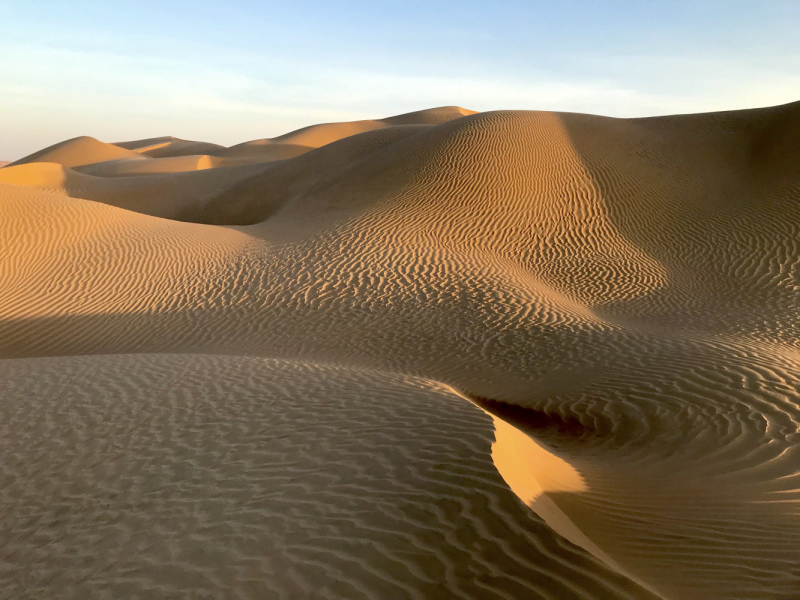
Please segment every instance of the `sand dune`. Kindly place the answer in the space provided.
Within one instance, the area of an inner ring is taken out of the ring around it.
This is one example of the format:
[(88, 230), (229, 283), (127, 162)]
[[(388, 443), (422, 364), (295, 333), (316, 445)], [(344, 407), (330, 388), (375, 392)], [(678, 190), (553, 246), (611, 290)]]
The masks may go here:
[(39, 162), (46, 162), (59, 164), (66, 167), (74, 167), (114, 160), (126, 159), (133, 160), (142, 160), (146, 159), (141, 155), (114, 145), (101, 142), (91, 137), (84, 136), (58, 143), (10, 164), (17, 165)]
[(274, 138), (272, 142), (298, 145), (312, 148), (316, 148), (356, 134), (398, 125), (437, 125), (467, 115), (476, 113), (460, 107), (441, 107), (441, 108), (418, 111), (384, 119), (314, 125)]
[(147, 174), (180, 172), (202, 170), (221, 166), (221, 162), (218, 158), (205, 155), (187, 155), (149, 160), (137, 160), (133, 161), (125, 159), (104, 162), (75, 168), (75, 170), (86, 174), (104, 177), (127, 177), (136, 175)]
[(208, 155), (223, 158), (247, 158), (259, 160), (281, 160), (293, 158), (310, 150), (359, 133), (400, 125), (437, 125), (475, 112), (452, 106), (413, 112), (384, 119), (320, 124), (307, 127), (273, 138), (265, 138), (242, 143), (228, 148), (214, 144), (179, 139), (170, 136), (133, 141), (116, 143), (115, 145), (154, 158), (166, 158), (196, 155)]
[(52, 163), (32, 163), (12, 167), (0, 172), (0, 182), (65, 195), (70, 197), (91, 200), (154, 216), (174, 219), (186, 212), (196, 210), (198, 206), (204, 206), (234, 187), (238, 183), (259, 173), (266, 167), (260, 164), (248, 165), (232, 168), (143, 175), (135, 177), (101, 177), (89, 175)]
[(152, 158), (168, 158), (191, 155), (213, 155), (226, 148), (216, 144), (179, 139), (171, 136), (115, 143), (116, 146), (133, 151)]
[(314, 125), (271, 139), (260, 139), (233, 146), (221, 152), (218, 156), (229, 157), (262, 157), (274, 160), (293, 158), (311, 150), (354, 135), (400, 125), (437, 125), (475, 112), (458, 107), (440, 107), (440, 108), (418, 111), (384, 119)]
[(642, 119), (528, 111), (480, 113), (449, 107), (372, 121), (320, 125), (226, 149), (168, 137), (112, 145), (81, 137), (45, 150), (0, 170), (0, 349), (3, 468), (3, 584), (15, 597), (127, 595), (306, 598), (534, 598), (793, 599), (800, 589), (800, 103), (766, 109)]
[[(62, 597), (96, 596), (100, 589), (113, 596), (299, 598), (476, 598), (535, 597), (541, 589), (557, 597), (652, 597), (559, 537), (511, 495), (491, 462), (492, 421), (441, 384), (395, 374), (255, 358), (211, 356), (137, 355), (38, 359), (1, 362), (3, 388), (16, 394), (2, 405), (4, 454), (15, 457), (0, 495), (3, 511), (16, 517), (4, 526), (4, 563), (25, 575), (4, 588), (13, 597), (42, 597), (57, 589)], [(42, 426), (35, 442), (28, 439), (28, 423)], [(40, 477), (34, 459), (47, 464), (47, 477)]]

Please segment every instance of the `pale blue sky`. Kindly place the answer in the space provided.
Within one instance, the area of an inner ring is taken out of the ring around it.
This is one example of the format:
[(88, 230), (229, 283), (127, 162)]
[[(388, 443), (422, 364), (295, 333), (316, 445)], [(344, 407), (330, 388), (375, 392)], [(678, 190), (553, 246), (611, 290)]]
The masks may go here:
[(575, 111), (617, 116), (638, 116), (757, 107), (800, 100), (800, 0), (731, 0), (456, 2), (407, 0), (403, 2), (209, 1), (0, 1), (0, 159), (13, 160), (55, 142), (82, 134), (113, 141), (168, 135), (230, 144), (279, 134), (311, 123), (379, 117), (440, 105), (456, 104), (476, 110), (527, 109)]

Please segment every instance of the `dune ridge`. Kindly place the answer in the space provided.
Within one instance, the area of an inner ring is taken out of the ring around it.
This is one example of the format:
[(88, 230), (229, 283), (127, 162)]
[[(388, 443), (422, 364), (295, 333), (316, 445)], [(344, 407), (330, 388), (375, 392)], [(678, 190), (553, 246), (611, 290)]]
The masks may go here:
[(320, 125), (226, 149), (168, 137), (110, 145), (83, 137), (44, 150), (0, 170), (0, 342), (4, 423), (1, 510), (9, 515), (0, 556), (17, 597), (37, 597), (64, 589), (74, 596), (124, 592), (186, 597), (195, 593), (284, 598), (343, 597), (793, 599), (800, 590), (800, 198), (800, 103), (762, 109), (639, 119), (533, 111), (475, 112), (448, 107), (371, 121)]

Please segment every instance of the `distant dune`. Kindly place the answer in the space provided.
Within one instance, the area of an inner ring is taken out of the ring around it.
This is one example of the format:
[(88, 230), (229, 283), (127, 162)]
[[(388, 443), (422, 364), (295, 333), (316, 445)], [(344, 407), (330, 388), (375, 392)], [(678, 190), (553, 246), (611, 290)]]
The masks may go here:
[(532, 111), (475, 112), (447, 106), (378, 120), (323, 124), (230, 147), (166, 137), (110, 144), (86, 137), (64, 141), (0, 170), (0, 399), (0, 436), (4, 460), (0, 483), (2, 586), (9, 597), (472, 598), (698, 599), (797, 599), (800, 583), (800, 103), (761, 109), (640, 119)]

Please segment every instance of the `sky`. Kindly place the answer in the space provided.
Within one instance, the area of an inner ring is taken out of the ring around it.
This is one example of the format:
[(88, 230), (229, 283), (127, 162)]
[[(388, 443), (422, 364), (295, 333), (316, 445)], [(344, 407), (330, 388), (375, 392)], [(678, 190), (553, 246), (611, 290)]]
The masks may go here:
[(228, 145), (277, 135), (314, 123), (382, 117), (441, 105), (457, 105), (480, 111), (506, 109), (553, 110), (631, 117), (760, 107), (800, 100), (800, 0), (661, 0), (435, 1), (228, 1), (0, 0), (0, 160), (14, 160), (59, 141), (86, 134), (108, 142), (170, 135)]

